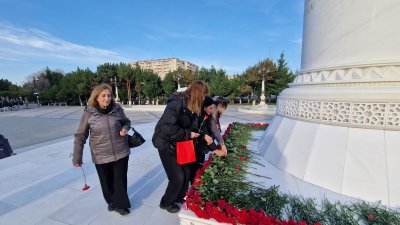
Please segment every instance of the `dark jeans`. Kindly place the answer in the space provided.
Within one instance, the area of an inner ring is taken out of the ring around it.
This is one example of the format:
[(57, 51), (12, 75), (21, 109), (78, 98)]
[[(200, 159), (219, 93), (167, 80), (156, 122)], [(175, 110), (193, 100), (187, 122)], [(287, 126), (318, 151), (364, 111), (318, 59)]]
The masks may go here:
[(201, 152), (196, 150), (196, 162), (195, 162), (189, 164), (190, 168), (190, 180), (191, 184), (193, 184), (195, 176), (196, 176), (196, 172), (203, 166), (205, 159), (205, 154)]
[(121, 209), (125, 209), (131, 207), (129, 199), (127, 192), (127, 180), (128, 164), (129, 156), (121, 159), (117, 161), (104, 164), (95, 164), (96, 168), (99, 178), (104, 198), (107, 204), (114, 203), (115, 207)]
[(175, 202), (182, 200), (185, 196), (188, 189), (189, 180), (190, 176), (190, 171), (189, 164), (183, 165), (178, 165), (176, 159), (176, 155), (171, 153), (167, 152), (167, 149), (162, 149), (158, 151), (163, 166), (169, 181), (165, 193), (161, 199), (160, 206), (165, 207), (169, 206)]

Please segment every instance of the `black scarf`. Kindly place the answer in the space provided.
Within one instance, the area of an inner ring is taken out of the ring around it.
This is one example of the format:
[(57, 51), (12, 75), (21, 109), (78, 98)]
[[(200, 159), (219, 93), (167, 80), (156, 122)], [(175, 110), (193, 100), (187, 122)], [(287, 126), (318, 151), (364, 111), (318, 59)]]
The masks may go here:
[(97, 111), (103, 114), (107, 114), (111, 112), (113, 108), (114, 105), (112, 101), (106, 108), (101, 108), (100, 106), (96, 106), (94, 107), (98, 110)]

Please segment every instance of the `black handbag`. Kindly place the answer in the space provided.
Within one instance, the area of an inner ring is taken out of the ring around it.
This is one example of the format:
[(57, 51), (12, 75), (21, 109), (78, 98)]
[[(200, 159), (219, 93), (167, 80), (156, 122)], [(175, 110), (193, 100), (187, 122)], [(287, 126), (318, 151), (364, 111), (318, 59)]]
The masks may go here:
[(132, 148), (137, 147), (141, 145), (145, 142), (145, 140), (140, 133), (138, 133), (132, 126), (131, 128), (134, 133), (132, 134), (134, 135), (129, 135), (128, 140), (129, 149), (130, 148)]

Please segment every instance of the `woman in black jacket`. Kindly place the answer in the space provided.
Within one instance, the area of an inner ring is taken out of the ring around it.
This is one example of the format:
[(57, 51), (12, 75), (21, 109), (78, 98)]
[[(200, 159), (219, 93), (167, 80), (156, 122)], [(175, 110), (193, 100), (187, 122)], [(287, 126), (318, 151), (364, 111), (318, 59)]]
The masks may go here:
[(203, 104), (201, 116), (200, 116), (198, 121), (199, 127), (199, 132), (200, 136), (196, 139), (195, 143), (196, 157), (196, 161), (190, 164), (190, 181), (193, 185), (197, 170), (201, 168), (205, 160), (205, 155), (209, 153), (210, 151), (220, 157), (222, 156), (226, 156), (227, 154), (226, 148), (222, 148), (226, 150), (218, 149), (217, 145), (215, 144), (214, 140), (217, 140), (218, 144), (222, 147), (224, 147), (224, 143), (221, 135), (217, 126), (213, 113), (215, 109), (215, 103), (211, 97), (206, 96)]
[(165, 209), (171, 213), (176, 213), (181, 209), (177, 203), (182, 203), (187, 190), (190, 177), (190, 169), (189, 164), (179, 165), (176, 160), (176, 142), (185, 141), (199, 137), (198, 130), (198, 116), (200, 115), (203, 101), (205, 97), (209, 92), (209, 87), (204, 81), (194, 81), (185, 92), (172, 94), (168, 99), (167, 106), (162, 116), (156, 125), (154, 134), (152, 140), (154, 146), (158, 149), (159, 155), (168, 178), (169, 182), (164, 195), (161, 200), (160, 204), (160, 208)]

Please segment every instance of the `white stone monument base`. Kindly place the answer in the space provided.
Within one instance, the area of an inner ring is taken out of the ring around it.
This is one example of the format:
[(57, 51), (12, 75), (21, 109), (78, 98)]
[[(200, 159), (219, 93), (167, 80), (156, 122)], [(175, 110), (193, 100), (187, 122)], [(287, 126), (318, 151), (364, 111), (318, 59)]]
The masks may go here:
[(396, 131), (376, 129), (366, 129), (308, 122), (276, 115), (264, 135), (259, 145), (260, 154), (276, 167), (293, 175), (302, 180), (343, 195), (359, 198), (369, 201), (379, 201), (394, 208), (400, 205), (400, 165), (398, 161), (400, 157), (400, 131)]

